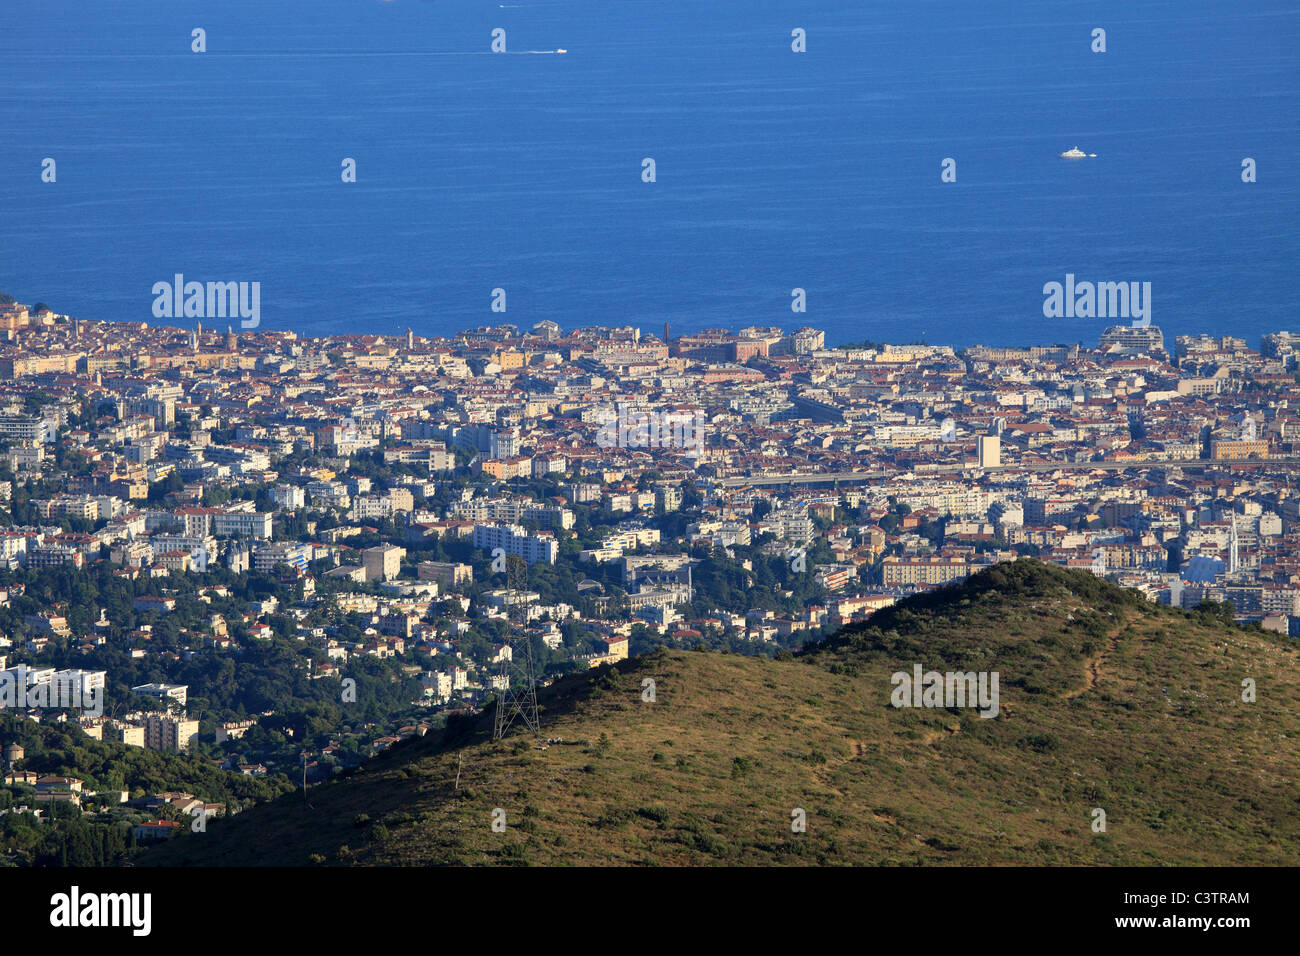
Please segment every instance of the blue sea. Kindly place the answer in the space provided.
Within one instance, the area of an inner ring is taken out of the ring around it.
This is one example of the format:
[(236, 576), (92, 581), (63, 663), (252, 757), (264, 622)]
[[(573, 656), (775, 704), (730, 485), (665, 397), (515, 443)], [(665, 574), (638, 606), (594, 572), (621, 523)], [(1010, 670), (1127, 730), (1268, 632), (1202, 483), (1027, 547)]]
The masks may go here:
[[(832, 344), (867, 339), (964, 344), (1095, 343), (1107, 318), (1044, 319), (1044, 283), (1066, 279), (1152, 283), (1151, 321), (1172, 335), (1300, 330), (1300, 68), (1300, 7), (1296, 2), (908, 0), (519, 0), (230, 0), (206, 4), (169, 0), (6, 0), (0, 13), (0, 290), (80, 317), (191, 325), (153, 317), (153, 284), (172, 279), (261, 282), (261, 327), (312, 333), (448, 333), (489, 323), (638, 324), (648, 331), (772, 325), (821, 327)], [(1069, 162), (1057, 154), (1076, 145), (1097, 158)], [(506, 289), (506, 314), (491, 311), (494, 288)], [(806, 313), (791, 312), (794, 288), (806, 290)], [(495, 28), (505, 30), (506, 54), (489, 50)], [(193, 29), (205, 30), (206, 53), (191, 52)], [(343, 159), (356, 161), (356, 183), (341, 181)], [(1257, 182), (1242, 182), (1243, 159), (1255, 160)], [(791, 51), (794, 29), (806, 31), (806, 53)], [(41, 181), (44, 158), (55, 159), (56, 182)], [(956, 182), (941, 182), (943, 160), (955, 160)], [(1093, 52), (1095, 28), (1105, 30), (1106, 52)], [(644, 159), (654, 159), (655, 182), (642, 182)]]

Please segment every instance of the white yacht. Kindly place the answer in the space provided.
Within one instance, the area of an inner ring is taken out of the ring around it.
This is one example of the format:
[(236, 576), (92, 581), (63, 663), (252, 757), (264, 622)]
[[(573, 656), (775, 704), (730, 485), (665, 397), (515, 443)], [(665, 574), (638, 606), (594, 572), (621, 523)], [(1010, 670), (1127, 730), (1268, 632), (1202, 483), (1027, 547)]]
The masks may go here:
[(1084, 158), (1090, 155), (1085, 153), (1076, 146), (1058, 155), (1062, 158), (1075, 159)]

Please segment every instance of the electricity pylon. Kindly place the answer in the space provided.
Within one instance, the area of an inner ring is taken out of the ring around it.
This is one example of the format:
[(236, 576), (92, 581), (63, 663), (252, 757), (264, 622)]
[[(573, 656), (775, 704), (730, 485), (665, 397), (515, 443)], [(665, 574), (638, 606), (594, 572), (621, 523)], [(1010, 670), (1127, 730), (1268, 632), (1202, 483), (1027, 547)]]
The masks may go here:
[(494, 740), (502, 739), (518, 717), (533, 734), (540, 732), (532, 642), (526, 630), (526, 600), (524, 594), (527, 584), (527, 564), (521, 556), (512, 555), (507, 558), (507, 601), (508, 631), (507, 636), (508, 656), (502, 661), (501, 674), (506, 685), (498, 689), (493, 735)]

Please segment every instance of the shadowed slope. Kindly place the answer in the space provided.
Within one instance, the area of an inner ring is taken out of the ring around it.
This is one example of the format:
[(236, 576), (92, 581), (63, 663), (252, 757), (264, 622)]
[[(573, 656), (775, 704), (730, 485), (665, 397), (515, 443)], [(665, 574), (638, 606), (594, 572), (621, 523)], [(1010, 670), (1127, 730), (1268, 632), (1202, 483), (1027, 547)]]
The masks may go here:
[[(660, 652), (559, 682), (541, 693), (543, 735), (490, 742), (491, 710), (442, 734), (397, 746), (354, 776), (282, 799), (149, 852), (145, 864), (748, 864), (1297, 864), (1300, 860), (1296, 772), (1300, 724), (1300, 683), (1296, 648), (1284, 637), (1227, 626), (1210, 615), (1160, 608), (1088, 574), (1022, 560), (895, 606), (788, 660), (698, 652)], [(999, 672), (1000, 716), (983, 720), (974, 709), (894, 708), (890, 674), (926, 670)], [(1258, 701), (1242, 702), (1242, 679), (1257, 681)], [(792, 833), (791, 813), (805, 811), (807, 832)], [(1106, 832), (1092, 831), (1095, 807), (1106, 811)], [(655, 702), (643, 701), (644, 680), (654, 680)], [(505, 832), (492, 830), (496, 808), (504, 810)]]

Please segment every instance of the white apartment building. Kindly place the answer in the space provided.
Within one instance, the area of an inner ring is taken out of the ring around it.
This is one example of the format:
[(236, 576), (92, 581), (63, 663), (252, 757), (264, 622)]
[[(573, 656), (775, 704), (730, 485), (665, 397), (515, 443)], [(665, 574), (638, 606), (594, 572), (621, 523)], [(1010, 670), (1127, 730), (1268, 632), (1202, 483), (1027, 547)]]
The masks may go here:
[(507, 555), (519, 555), (529, 564), (544, 562), (554, 564), (558, 555), (558, 544), (554, 538), (548, 535), (528, 535), (522, 527), (510, 524), (500, 525), (475, 524), (472, 541), (475, 547), (491, 551), (501, 547)]
[(258, 547), (253, 556), (253, 565), (255, 570), (264, 573), (270, 572), (277, 565), (284, 564), (299, 570), (305, 570), (312, 559), (313, 549), (311, 545), (292, 542), (279, 542)]
[(183, 707), (187, 704), (188, 685), (173, 685), (162, 683), (150, 683), (131, 688), (132, 692), (153, 698), (161, 702), (174, 701)]
[(106, 682), (106, 671), (90, 671), (78, 669), (55, 671), (51, 681), (53, 698), (59, 700), (84, 700), (90, 695), (103, 693)]
[(272, 515), (268, 513), (233, 511), (219, 513), (214, 516), (214, 529), (217, 536), (236, 536), (263, 539), (270, 539), (272, 532)]
[(292, 485), (285, 484), (276, 486), (270, 490), (270, 497), (278, 509), (291, 511), (301, 509), (306, 506), (306, 494), (303, 488)]

